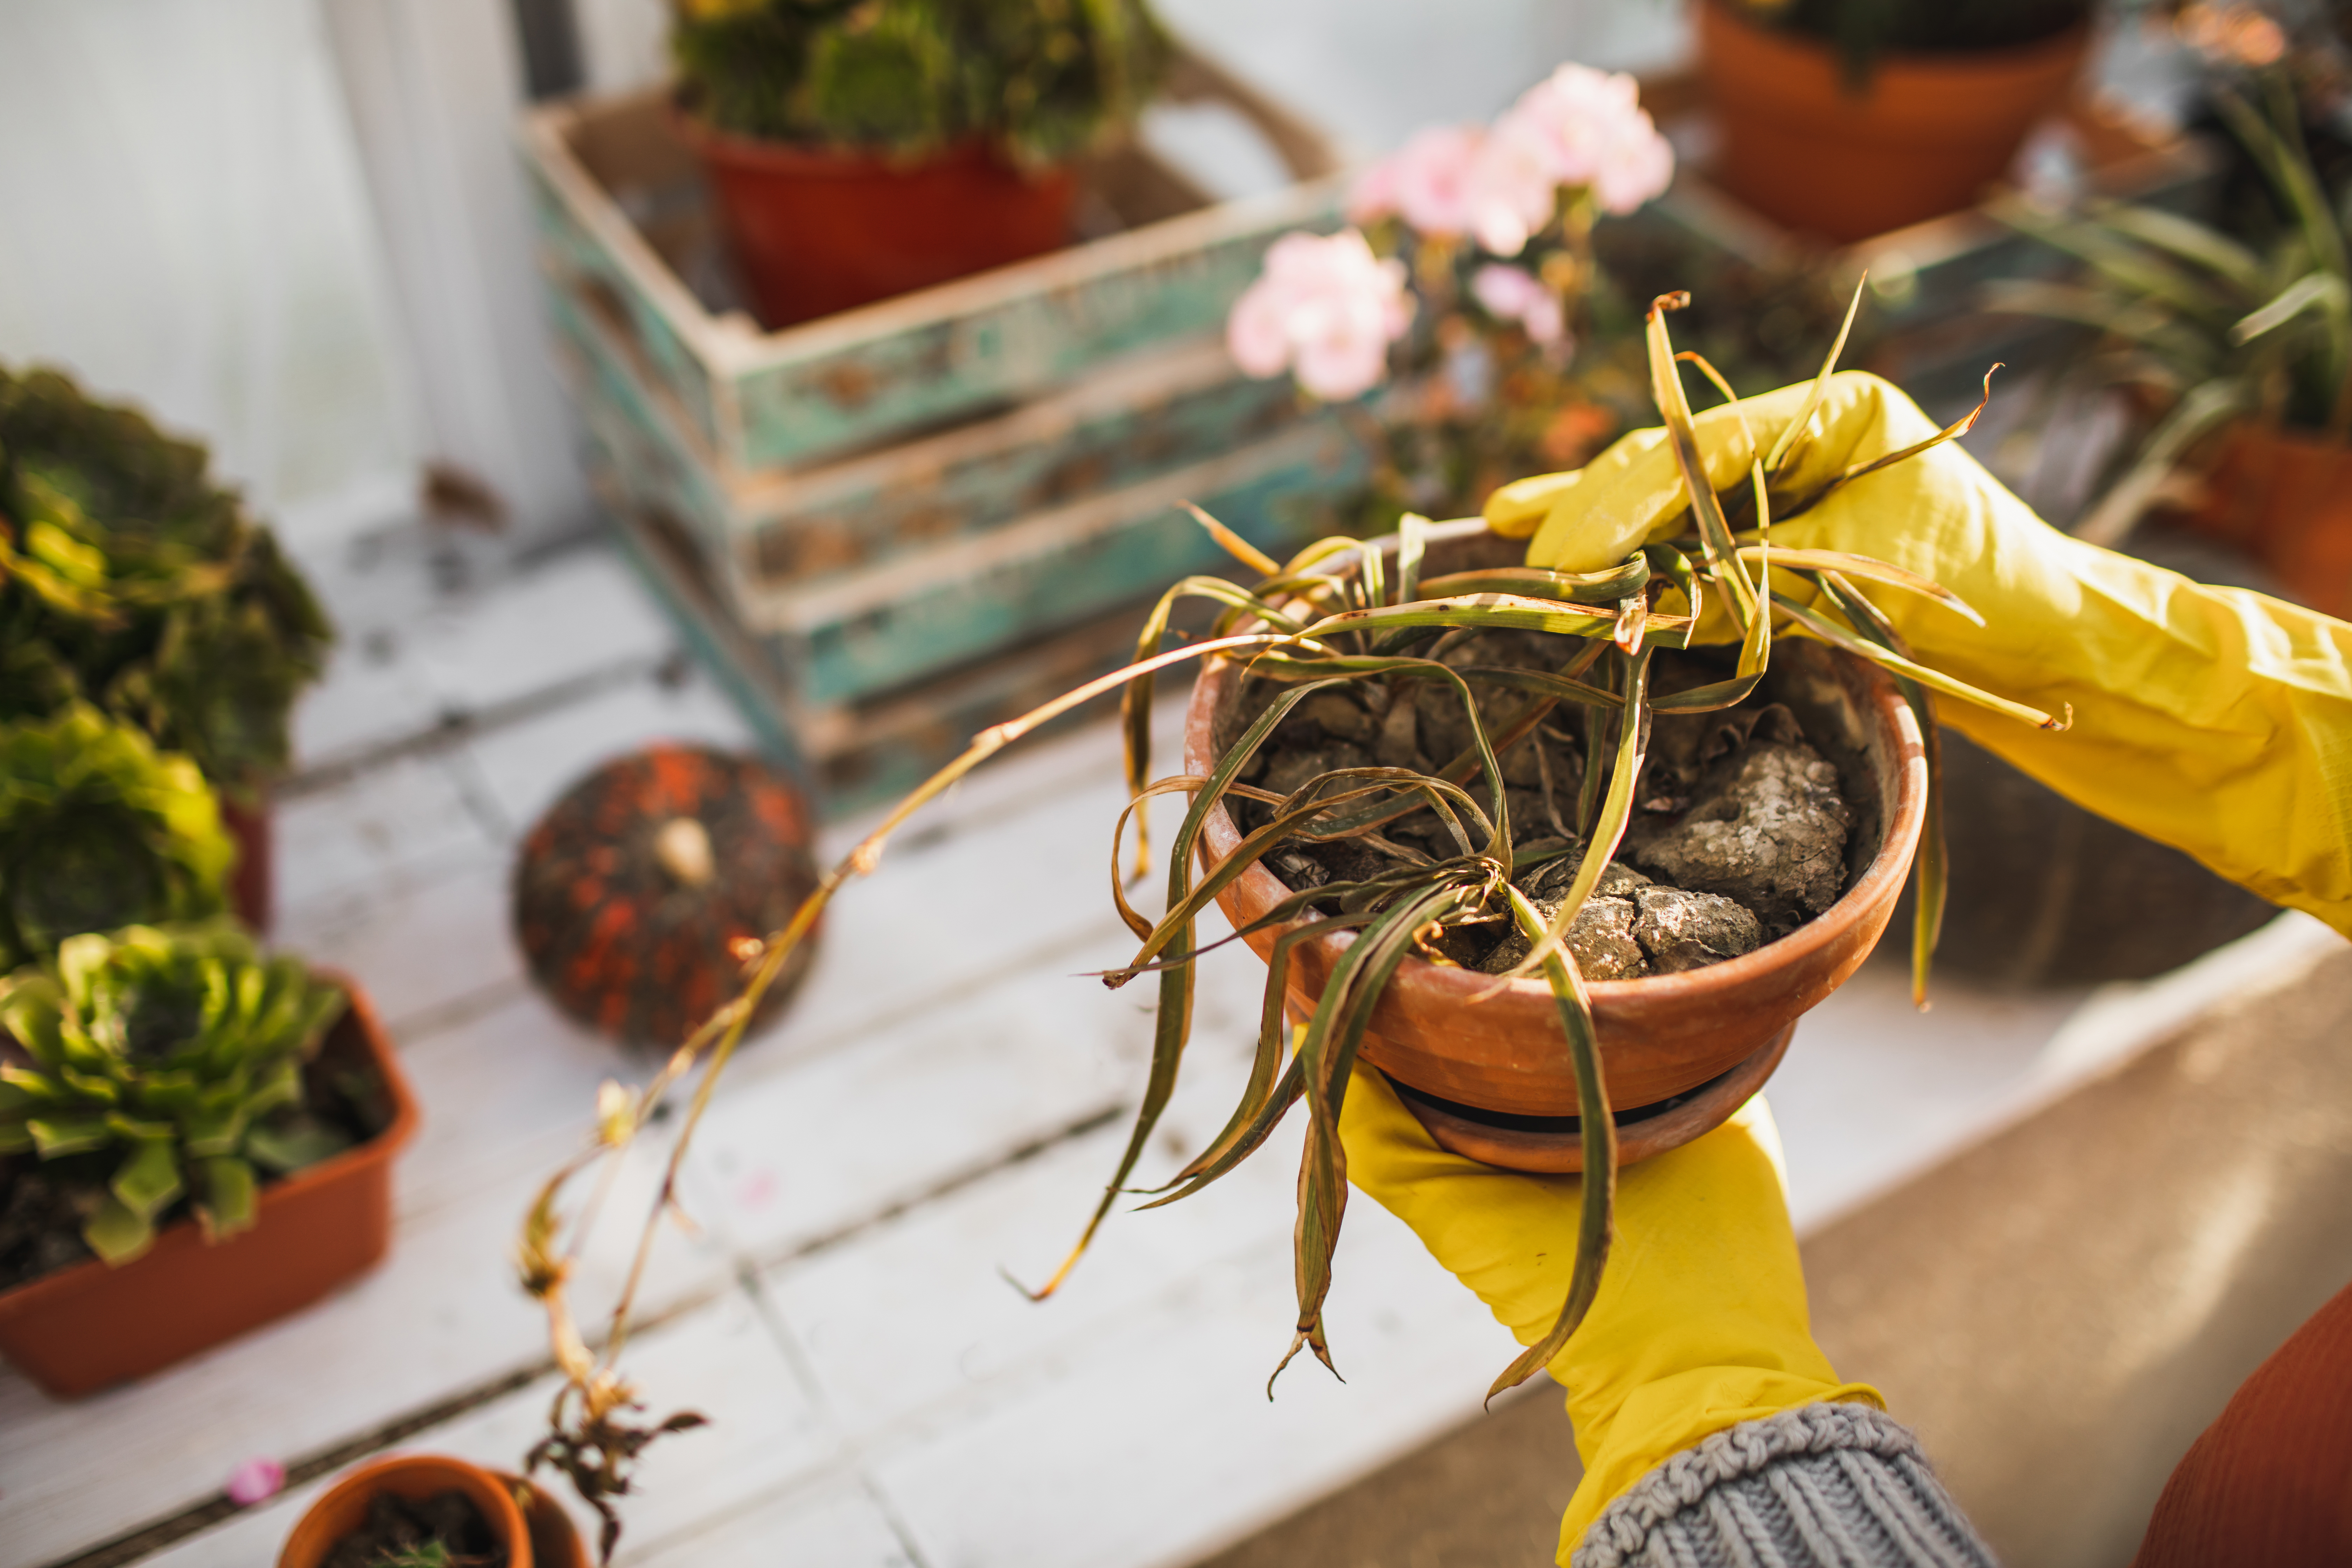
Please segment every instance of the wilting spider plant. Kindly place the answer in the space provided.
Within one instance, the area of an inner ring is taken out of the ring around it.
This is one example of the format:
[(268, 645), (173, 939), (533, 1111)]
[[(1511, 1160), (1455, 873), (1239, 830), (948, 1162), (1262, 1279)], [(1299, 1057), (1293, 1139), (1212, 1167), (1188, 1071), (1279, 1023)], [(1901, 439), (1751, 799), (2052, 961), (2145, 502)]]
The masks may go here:
[[(1160, 988), (1150, 1071), (1130, 1138), (1076, 1246), (1037, 1298), (1059, 1285), (1121, 1194), (1175, 1087), (1192, 1018), (1197, 920), (1222, 889), (1283, 846), (1354, 838), (1397, 850), (1380, 830), (1418, 812), (1436, 813), (1454, 854), (1384, 853), (1375, 873), (1294, 893), (1234, 937), (1277, 928), (1253, 1069), (1226, 1126), (1157, 1194), (1156, 1204), (1190, 1196), (1237, 1166), (1302, 1099), (1307, 1104), (1295, 1335), (1276, 1373), (1304, 1346), (1329, 1365), (1322, 1316), (1347, 1181), (1339, 1112), (1374, 1004), (1401, 963), (1454, 926), (1510, 921), (1529, 946), (1507, 978), (1540, 973), (1549, 986), (1569, 1047), (1581, 1106), (1582, 1205), (1572, 1282), (1552, 1329), (1498, 1375), (1489, 1394), (1517, 1384), (1557, 1353), (1595, 1298), (1609, 1249), (1616, 1142), (1590, 1002), (1566, 935), (1624, 837), (1643, 769), (1648, 717), (1727, 709), (1754, 692), (1768, 670), (1777, 623), (1885, 667), (1916, 712), (1930, 752), (1929, 830), (1920, 857), (1913, 984), (1921, 1001), (1945, 889), (1934, 765), (1934, 693), (1971, 700), (2038, 726), (2060, 727), (2049, 714), (1981, 692), (1914, 662), (1858, 581), (1925, 595), (1973, 616), (1951, 594), (1903, 568), (1855, 554), (1772, 548), (1770, 522), (1805, 510), (1847, 482), (1967, 432), (1984, 405), (1917, 446), (1852, 468), (1806, 495), (1782, 489), (1847, 335), (1842, 328), (1801, 416), (1724, 495), (1710, 487), (1677, 363), (1688, 359), (1729, 399), (1734, 395), (1705, 361), (1674, 353), (1664, 319), (1686, 296), (1658, 299), (1646, 318), (1652, 388), (1693, 508), (1690, 536), (1638, 549), (1612, 569), (1580, 574), (1517, 566), (1424, 577), (1425, 521), (1405, 520), (1393, 560), (1351, 538), (1327, 539), (1276, 563), (1206, 517), (1201, 521), (1258, 579), (1189, 578), (1171, 588), (1144, 626), (1136, 662), (979, 736), (965, 752), (911, 794), (826, 876), (787, 927), (747, 950), (744, 992), (704, 1024), (644, 1089), (604, 1089), (595, 1143), (551, 1178), (529, 1215), (520, 1252), (525, 1285), (545, 1303), (564, 1385), (536, 1459), (557, 1463), (617, 1532), (610, 1500), (625, 1491), (635, 1454), (659, 1431), (631, 1424), (635, 1393), (616, 1370), (636, 1289), (697, 1126), (758, 1002), (836, 890), (876, 868), (887, 840), (908, 817), (994, 753), (1070, 709), (1121, 688), (1130, 804), (1113, 834), (1115, 869), (1128, 816), (1139, 818), (1136, 872), (1148, 862), (1139, 823), (1150, 798), (1177, 794), (1190, 802), (1167, 851), (1166, 910), (1154, 921), (1132, 908), (1114, 875), (1114, 899), (1140, 944), (1131, 963), (1104, 977), (1115, 986), (1150, 973)], [(1397, 767), (1339, 767), (1278, 794), (1244, 783), (1244, 768), (1297, 706), (1321, 690), (1354, 683), (1438, 682), (1464, 707), (1472, 743), (1432, 773)], [(706, 1060), (600, 1353), (591, 1350), (572, 1320), (564, 1289), (588, 1221), (564, 1228), (555, 1205), (572, 1176), (626, 1148), (682, 1075)], [(1537, 857), (1516, 849), (1500, 758), (1564, 702), (1592, 715), (1577, 826), (1584, 858), (1549, 919), (1514, 881)], [(1235, 659), (1283, 688), (1203, 775), (1149, 780), (1149, 712), (1160, 671), (1209, 656)], [(1710, 595), (1741, 637), (1731, 674), (1696, 689), (1654, 692), (1650, 677), (1654, 649), (1685, 647)], [(1573, 638), (1574, 653), (1554, 670), (1444, 663), (1431, 643), (1488, 630), (1535, 631)], [(1354, 931), (1309, 1017), (1294, 1026), (1285, 1012), (1288, 954), (1297, 942), (1339, 929)], [(1231, 854), (1195, 878), (1201, 835), (1213, 806), (1253, 801), (1263, 821)], [(1161, 652), (1172, 605), (1192, 596), (1223, 606), (1213, 637)], [(1771, 588), (1770, 570), (1815, 586), (1822, 608)], [(1516, 693), (1516, 712), (1482, 713), (1476, 687)]]

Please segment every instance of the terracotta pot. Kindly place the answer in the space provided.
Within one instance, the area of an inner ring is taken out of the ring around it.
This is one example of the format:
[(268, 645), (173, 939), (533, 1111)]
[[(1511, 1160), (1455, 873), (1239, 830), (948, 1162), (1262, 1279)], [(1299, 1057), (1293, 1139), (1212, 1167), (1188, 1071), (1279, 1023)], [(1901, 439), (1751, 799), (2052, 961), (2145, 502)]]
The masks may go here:
[(590, 1559), (587, 1549), (570, 1516), (548, 1491), (531, 1480), (508, 1471), (492, 1472), (519, 1501), (530, 1540), (533, 1568), (589, 1568)]
[(394, 1456), (370, 1462), (345, 1475), (311, 1504), (296, 1525), (278, 1557), (278, 1568), (320, 1568), (339, 1543), (362, 1525), (373, 1499), (383, 1492), (413, 1500), (456, 1489), (472, 1500), (508, 1552), (508, 1568), (532, 1568), (537, 1562), (532, 1533), (509, 1488), (510, 1479), (460, 1459), (439, 1456)]
[(349, 992), (351, 1005), (330, 1036), (328, 1047), (363, 1049), (380, 1076), (394, 1115), (383, 1131), (363, 1144), (261, 1187), (256, 1226), (215, 1244), (207, 1243), (193, 1218), (167, 1226), (146, 1254), (119, 1268), (93, 1259), (0, 1292), (0, 1353), (53, 1397), (74, 1397), (147, 1374), (305, 1307), (372, 1267), (387, 1250), (392, 1219), (392, 1158), (415, 1134), (418, 1113), (394, 1050), (363, 991), (347, 977), (323, 971)]
[(985, 142), (970, 142), (919, 161), (895, 160), (855, 150), (804, 147), (724, 134), (682, 113), (676, 118), (680, 136), (700, 157), (715, 188), (725, 232), (761, 321), (773, 330), (1059, 249), (1069, 242), (1076, 178), (1067, 167), (1030, 174), (1010, 166)]
[(236, 845), (237, 858), (228, 890), (231, 911), (256, 933), (268, 932), (274, 916), (274, 822), (267, 795), (258, 795), (247, 805), (223, 792), (218, 801), (222, 824)]
[(2205, 502), (2189, 520), (2197, 531), (2239, 547), (2266, 568), (2288, 595), (2327, 615), (2352, 620), (2352, 446), (2315, 435), (2243, 421), (2230, 427), (2206, 486)]
[[(1591, 985), (1606, 1082), (1620, 1129), (1619, 1160), (1626, 1163), (1690, 1141), (1727, 1119), (1776, 1067), (1797, 1018), (1839, 986), (1872, 951), (1896, 905), (1924, 821), (1927, 774), (1916, 720), (1889, 679), (1864, 660), (1793, 639), (1776, 647), (1766, 694), (1789, 705), (1834, 763), (1855, 816), (1846, 893), (1821, 917), (1750, 953), (1693, 972)], [(1375, 1006), (1360, 1055), (1396, 1082), (1441, 1145), (1514, 1169), (1559, 1171), (1580, 1168), (1573, 1120), (1580, 1110), (1568, 1048), (1546, 984), (1520, 979), (1480, 1003), (1494, 977), (1407, 958)], [(1203, 774), (1215, 765), (1215, 715), (1234, 692), (1239, 668), (1221, 659), (1201, 671), (1186, 715), (1185, 771)], [(1338, 932), (1292, 949), (1292, 1006), (1308, 1010), (1354, 933)], [(1290, 890), (1263, 866), (1254, 866), (1220, 895), (1220, 905), (1237, 928), (1267, 913)], [(1242, 837), (1222, 805), (1205, 821), (1201, 859), (1212, 865), (1232, 852)], [(1246, 940), (1265, 958), (1279, 932), (1268, 929)]]
[(1825, 43), (1754, 26), (1719, 0), (1698, 5), (1699, 71), (1720, 129), (1713, 175), (1731, 195), (1785, 226), (1844, 245), (1974, 205), (2008, 168), (2030, 131), (2068, 98), (2090, 42), (2087, 24), (2034, 44), (1979, 52), (1881, 55), (1863, 92), (1850, 92), (1837, 52)]

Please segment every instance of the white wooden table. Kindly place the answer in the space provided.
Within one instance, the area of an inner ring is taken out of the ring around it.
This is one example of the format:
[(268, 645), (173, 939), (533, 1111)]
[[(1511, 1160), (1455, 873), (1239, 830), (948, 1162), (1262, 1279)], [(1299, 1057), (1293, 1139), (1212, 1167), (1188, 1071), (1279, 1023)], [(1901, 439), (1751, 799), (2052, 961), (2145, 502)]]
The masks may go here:
[[(1375, 1205), (1352, 1205), (1328, 1317), (1344, 1385), (1299, 1363), (1267, 1402), (1264, 1380), (1288, 1340), (1294, 1143), (1273, 1148), (1198, 1200), (1115, 1220), (1059, 1298), (1033, 1307), (998, 1276), (1042, 1277), (1057, 1261), (1113, 1163), (1149, 1046), (1149, 988), (1110, 993), (1083, 975), (1131, 946), (1103, 895), (1108, 833), (1121, 795), (1115, 740), (1100, 727), (1003, 758), (914, 826), (828, 916), (820, 962), (787, 1017), (739, 1058), (688, 1166), (699, 1236), (664, 1241), (629, 1365), (658, 1408), (698, 1407), (714, 1423), (652, 1451), (620, 1556), (628, 1564), (1137, 1568), (1181, 1563), (1234, 1540), (1475, 1414), (1486, 1382), (1516, 1347)], [(533, 1185), (582, 1139), (597, 1083), (648, 1068), (565, 1023), (524, 981), (507, 926), (509, 854), (533, 816), (593, 763), (656, 737), (747, 744), (746, 728), (675, 651), (671, 633), (611, 556), (593, 545), (516, 565), (394, 526), (312, 566), (344, 632), (333, 671), (299, 715), (303, 773), (279, 808), (280, 942), (361, 976), (396, 1037), (424, 1107), (424, 1132), (400, 1164), (394, 1250), (378, 1271), (311, 1310), (141, 1384), (63, 1405), (0, 1371), (0, 1568), (63, 1563), (213, 1503), (239, 1461), (266, 1455), (298, 1469), (397, 1445), (515, 1464), (552, 1394), (540, 1318), (512, 1282), (506, 1250)], [(1874, 966), (1809, 1019), (1774, 1086), (1801, 1227), (1860, 1200), (2172, 1025), (2215, 994), (2285, 973), (2331, 938), (2297, 916), (2155, 985), (2009, 1001), (1944, 986), (1935, 1013), (1913, 1015), (1900, 974)], [(1150, 1156), (1161, 1174), (1221, 1124), (1254, 1033), (1260, 970), (1237, 948), (1205, 967), (1192, 1068)], [(317, 1480), (127, 1559), (188, 1568), (267, 1563)], [(585, 1268), (589, 1305), (616, 1277), (617, 1229)], [(642, 1194), (658, 1142), (631, 1173)]]

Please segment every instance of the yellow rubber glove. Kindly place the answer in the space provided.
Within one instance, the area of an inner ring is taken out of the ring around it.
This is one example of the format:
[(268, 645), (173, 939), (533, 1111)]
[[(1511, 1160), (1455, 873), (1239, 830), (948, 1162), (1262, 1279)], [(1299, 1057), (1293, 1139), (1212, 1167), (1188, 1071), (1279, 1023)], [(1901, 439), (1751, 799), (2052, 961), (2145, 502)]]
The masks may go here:
[[(2189, 854), (2225, 878), (2352, 935), (2352, 625), (2243, 590), (2206, 586), (2144, 563), (2077, 542), (2046, 525), (1953, 442), (1851, 483), (1812, 510), (1770, 530), (1773, 545), (1873, 554), (1940, 582), (1986, 617), (1983, 628), (1921, 596), (1872, 584), (1864, 586), (1927, 665), (1987, 690), (2056, 712), (2072, 704), (2073, 729), (2045, 732), (1952, 699), (1938, 700), (1943, 721), (2074, 802)], [(1490, 525), (1507, 535), (1531, 536), (1528, 563), (1582, 571), (1618, 563), (1634, 546), (1686, 531), (1687, 496), (1662, 430), (1631, 434), (1579, 473), (1527, 479), (1497, 492), (1486, 508)], [(1934, 433), (1934, 425), (1895, 387), (1863, 372), (1835, 375), (1781, 491), (1811, 494), (1848, 466), (1901, 449)], [(1753, 452), (1738, 415), (1768, 453), (1809, 393), (1801, 384), (1698, 415), (1699, 445), (1717, 489), (1744, 479)], [(1717, 607), (1700, 630), (1710, 641), (1730, 638)], [(1802, 599), (1810, 590), (1776, 572), (1774, 586)]]
[[(1810, 1335), (1802, 1273), (1786, 1202), (1778, 1134), (1760, 1097), (1712, 1133), (1620, 1172), (1614, 1243), (1595, 1303), (1549, 1369), (1564, 1388), (1585, 1473), (1563, 1520), (1558, 1561), (1562, 1564), (1605, 1505), (1664, 1459), (1716, 1432), (1816, 1400), (1884, 1402), (1872, 1387), (1841, 1382)], [(1523, 1344), (1548, 1333), (1567, 1294), (1576, 1247), (1580, 1178), (1507, 1173), (1438, 1149), (1378, 1071), (1358, 1068), (1342, 1108), (1342, 1136), (1354, 1184), (1413, 1228), (1438, 1259), (1478, 1296)]]
[[(2069, 539), (2043, 523), (1953, 443), (1853, 482), (1770, 533), (1778, 547), (1843, 550), (1887, 560), (1940, 582), (1985, 616), (1983, 628), (1927, 599), (1872, 584), (1866, 589), (1926, 663), (1968, 683), (2054, 711), (2072, 704), (2074, 728), (2053, 733), (1947, 699), (1940, 714), (1972, 739), (2077, 803), (2190, 854), (2221, 874), (2352, 934), (2352, 626), (2249, 592), (2212, 587)], [(1606, 1504), (1652, 1468), (1717, 1430), (1818, 1399), (1876, 1398), (1866, 1387), (1842, 1384), (1811, 1342), (1770, 1125), (1759, 1103), (1706, 1138), (1622, 1172), (1616, 1245), (1595, 1308), (1549, 1369), (1566, 1387), (1588, 1473), (1563, 1523), (1561, 1562)], [(1574, 1248), (1577, 1183), (1501, 1173), (1438, 1151), (1375, 1073), (1358, 1073), (1342, 1118), (1351, 1180), (1412, 1227), (1526, 1343), (1547, 1329), (1564, 1297)], [(1661, 430), (1629, 435), (1580, 472), (1528, 479), (1496, 493), (1486, 513), (1496, 531), (1530, 539), (1528, 563), (1584, 572), (1615, 565), (1638, 545), (1687, 531), (1687, 496)], [(1778, 492), (1811, 495), (1849, 467), (1925, 440), (1936, 428), (1900, 392), (1873, 375), (1836, 375)], [(1810, 394), (1799, 385), (1698, 416), (1698, 440), (1717, 489), (1745, 479), (1755, 442), (1769, 451)], [(1708, 606), (1702, 640), (1732, 640), (1718, 606)], [(1776, 573), (1774, 587), (1810, 600), (1802, 582)]]

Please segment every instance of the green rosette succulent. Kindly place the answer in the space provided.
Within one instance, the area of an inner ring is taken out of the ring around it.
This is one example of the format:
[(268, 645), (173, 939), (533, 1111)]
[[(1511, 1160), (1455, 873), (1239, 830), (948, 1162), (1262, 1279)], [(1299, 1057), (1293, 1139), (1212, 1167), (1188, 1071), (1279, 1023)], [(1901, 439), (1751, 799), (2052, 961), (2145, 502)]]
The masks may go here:
[(226, 788), (253, 791), (288, 763), (287, 718), (296, 693), (320, 673), (332, 629), (268, 529), (251, 521), (234, 495), (209, 482), (204, 448), (165, 437), (135, 410), (93, 403), (67, 377), (46, 370), (14, 376), (0, 369), (0, 717), (46, 715), (79, 699), (146, 729), (164, 748), (189, 753), (210, 779)]
[(143, 732), (76, 701), (52, 719), (0, 723), (0, 972), (50, 953), (69, 936), (143, 921), (195, 920), (221, 911), (236, 849), (221, 825), (216, 799), (194, 762), (184, 755), (161, 752)]
[(814, 145), (861, 147), (913, 156), (973, 137), (993, 141), (1024, 163), (1056, 163), (1100, 147), (1128, 128), (1159, 88), (1172, 50), (1167, 35), (1143, 0), (678, 0), (672, 44), (688, 107), (719, 130), (754, 138)]
[(78, 1158), (106, 1169), (81, 1230), (84, 1240), (108, 1264), (128, 1262), (152, 1245), (158, 1220), (184, 1194), (214, 1239), (253, 1226), (259, 1171), (293, 1171), (348, 1146), (349, 1139), (303, 1113), (302, 1070), (346, 1005), (344, 994), (290, 957), (265, 957), (243, 931), (225, 920), (72, 936), (48, 963), (23, 967), (0, 984), (0, 1027), (16, 1041), (16, 1059), (0, 1059), (0, 1153), (32, 1153), (45, 1163)]

